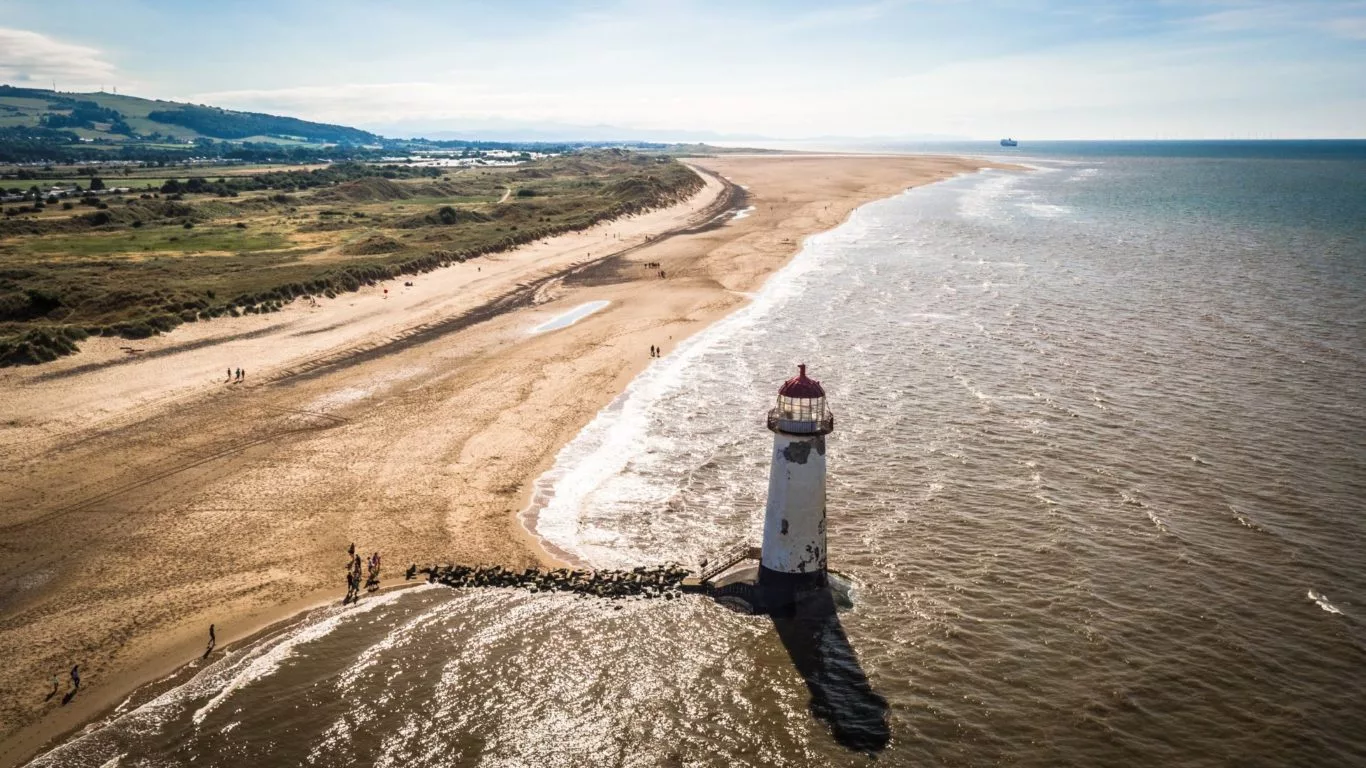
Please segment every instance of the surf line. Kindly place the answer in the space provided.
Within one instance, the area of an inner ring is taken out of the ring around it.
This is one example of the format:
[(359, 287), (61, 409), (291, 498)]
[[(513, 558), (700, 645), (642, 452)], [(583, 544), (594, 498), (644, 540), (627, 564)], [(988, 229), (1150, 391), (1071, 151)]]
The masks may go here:
[(567, 327), (592, 314), (599, 311), (609, 305), (611, 301), (599, 300), (586, 303), (547, 321), (531, 329), (530, 334), (537, 334)]

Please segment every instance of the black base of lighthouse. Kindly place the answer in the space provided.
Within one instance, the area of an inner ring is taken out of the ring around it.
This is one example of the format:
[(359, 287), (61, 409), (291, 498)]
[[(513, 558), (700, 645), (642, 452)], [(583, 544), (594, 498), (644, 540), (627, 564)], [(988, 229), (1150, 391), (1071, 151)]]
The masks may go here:
[(801, 573), (790, 573), (773, 570), (761, 565), (758, 571), (758, 585), (762, 601), (769, 611), (795, 602), (805, 594), (826, 589), (828, 585), (827, 573), (823, 570)]

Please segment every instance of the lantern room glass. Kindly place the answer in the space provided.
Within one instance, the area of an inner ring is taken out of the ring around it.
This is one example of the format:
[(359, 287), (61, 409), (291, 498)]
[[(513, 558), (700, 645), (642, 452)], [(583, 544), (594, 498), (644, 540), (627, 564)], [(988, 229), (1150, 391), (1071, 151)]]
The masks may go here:
[(793, 421), (818, 422), (827, 414), (826, 397), (810, 398), (796, 398), (779, 395), (777, 405), (780, 420)]
[(833, 428), (833, 416), (827, 406), (825, 397), (805, 398), (797, 398), (779, 395), (777, 399), (777, 406), (769, 412), (768, 423), (770, 429), (791, 434), (828, 434)]

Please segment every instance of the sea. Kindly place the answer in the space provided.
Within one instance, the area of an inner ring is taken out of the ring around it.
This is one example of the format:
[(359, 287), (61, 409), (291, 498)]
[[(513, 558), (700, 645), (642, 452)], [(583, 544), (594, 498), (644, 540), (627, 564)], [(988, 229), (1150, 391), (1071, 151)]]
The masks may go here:
[(129, 697), (116, 711), (32, 762), (36, 766), (1308, 766), (1366, 766), (1366, 142), (1024, 143), (1012, 150), (981, 144), (900, 148), (983, 156), (1028, 168), (977, 172), (862, 206), (841, 226), (816, 236), (742, 308), (654, 362), (560, 453), (523, 518), (549, 544), (586, 567), (625, 568), (671, 562), (689, 565), (736, 542), (759, 543), (772, 437), (763, 424), (779, 385), (802, 363), (825, 386), (836, 421), (828, 446), (829, 562), (850, 587), (851, 604), (805, 642), (770, 618), (735, 612), (707, 598), (610, 601), (574, 595), (421, 586), (322, 609)]

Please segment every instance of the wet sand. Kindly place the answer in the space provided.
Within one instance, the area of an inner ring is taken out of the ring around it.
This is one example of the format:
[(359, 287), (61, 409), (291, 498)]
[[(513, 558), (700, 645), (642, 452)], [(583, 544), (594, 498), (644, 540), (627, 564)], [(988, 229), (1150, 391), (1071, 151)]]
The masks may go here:
[[(798, 249), (804, 236), (833, 227), (864, 202), (982, 166), (951, 158), (850, 156), (732, 156), (695, 161), (709, 177), (705, 190), (684, 204), (318, 303), (297, 302), (280, 313), (195, 324), (146, 341), (91, 340), (79, 354), (46, 366), (0, 371), (0, 554), (0, 642), (7, 660), (0, 673), (0, 765), (12, 764), (118, 702), (129, 690), (198, 657), (212, 621), (221, 647), (311, 605), (341, 599), (347, 546), (384, 555), (386, 581), (393, 583), (410, 562), (527, 565), (554, 561), (516, 521), (534, 481), (564, 444), (650, 362), (649, 346), (671, 347), (735, 308)], [(83, 688), (68, 706), (45, 700), (51, 674), (82, 664)], [(610, 302), (567, 327), (536, 333), (530, 330), (588, 302)], [(245, 383), (230, 383), (224, 374), (236, 366), (248, 370)], [(741, 218), (726, 211), (753, 207)]]

